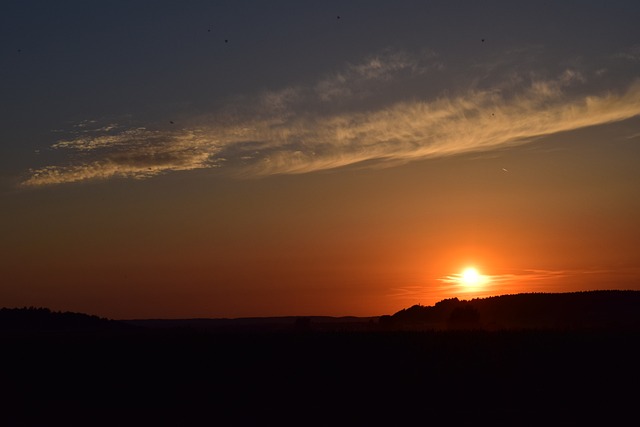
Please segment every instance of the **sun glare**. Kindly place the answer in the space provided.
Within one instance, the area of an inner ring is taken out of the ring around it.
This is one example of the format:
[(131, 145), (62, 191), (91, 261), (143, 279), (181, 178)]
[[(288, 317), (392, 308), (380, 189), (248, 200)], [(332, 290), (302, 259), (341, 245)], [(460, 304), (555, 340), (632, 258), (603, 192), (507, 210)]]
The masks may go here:
[(464, 270), (460, 276), (460, 283), (465, 286), (470, 287), (477, 286), (483, 284), (486, 280), (486, 278), (478, 272), (478, 270), (472, 267), (469, 267)]

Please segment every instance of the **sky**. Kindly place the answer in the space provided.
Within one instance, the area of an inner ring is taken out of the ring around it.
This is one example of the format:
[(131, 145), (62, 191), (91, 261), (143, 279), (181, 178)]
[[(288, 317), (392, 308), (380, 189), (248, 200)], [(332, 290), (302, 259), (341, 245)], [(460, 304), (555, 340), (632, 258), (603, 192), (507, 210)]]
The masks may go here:
[(11, 1), (2, 2), (0, 30), (0, 307), (32, 306), (86, 313), (115, 319), (158, 318), (305, 316), (377, 316), (450, 298), (469, 299), (503, 294), (640, 288), (640, 3), (633, 1), (167, 1)]

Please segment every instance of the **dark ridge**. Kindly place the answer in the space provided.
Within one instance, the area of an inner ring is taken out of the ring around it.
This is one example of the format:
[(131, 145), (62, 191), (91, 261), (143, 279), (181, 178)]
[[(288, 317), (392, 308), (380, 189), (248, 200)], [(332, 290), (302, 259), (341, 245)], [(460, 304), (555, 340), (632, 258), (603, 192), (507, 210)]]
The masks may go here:
[[(236, 426), (335, 426), (386, 425), (519, 426), (626, 425), (637, 416), (637, 395), (634, 388), (640, 381), (640, 328), (631, 329), (640, 311), (640, 291), (599, 291), (563, 294), (518, 294), (470, 300), (445, 299), (430, 307), (416, 305), (387, 316), (364, 318), (299, 317), (231, 319), (139, 320), (133, 333), (108, 332), (0, 333), (2, 352), (1, 376), (3, 389), (2, 426), (192, 426), (213, 425)], [(100, 330), (96, 325), (113, 325), (123, 323), (77, 313), (54, 313), (48, 309), (1, 309), (1, 324), (25, 330)], [(231, 324), (230, 329), (193, 329), (198, 324)]]
[(599, 329), (640, 328), (640, 291), (624, 290), (598, 290), (563, 293), (525, 293), (464, 300), (454, 298), (442, 300), (433, 306), (416, 305), (399, 311), (392, 315), (381, 316), (379, 324), (389, 327), (428, 329), (484, 329), (488, 330), (509, 329)]
[(477, 329), (486, 330), (549, 329), (635, 329), (640, 330), (640, 291), (624, 290), (597, 290), (563, 293), (528, 293), (512, 294), (466, 300), (455, 298), (441, 300), (433, 306), (414, 305), (390, 315), (366, 317), (296, 316), (229, 318), (155, 319), (114, 320), (87, 314), (70, 312), (56, 312), (46, 308), (0, 308), (0, 331), (88, 331), (164, 330), (210, 332), (361, 331)]
[(0, 331), (5, 332), (75, 332), (114, 331), (131, 330), (134, 326), (118, 321), (82, 313), (53, 311), (47, 308), (39, 307), (25, 307), (21, 308), (0, 308)]
[(257, 317), (235, 318), (202, 318), (180, 319), (137, 319), (123, 320), (122, 322), (132, 325), (156, 330), (160, 329), (189, 330), (220, 332), (278, 332), (310, 330), (370, 330), (378, 323), (378, 316), (366, 317), (346, 316), (342, 317), (322, 316), (283, 316), (279, 317)]

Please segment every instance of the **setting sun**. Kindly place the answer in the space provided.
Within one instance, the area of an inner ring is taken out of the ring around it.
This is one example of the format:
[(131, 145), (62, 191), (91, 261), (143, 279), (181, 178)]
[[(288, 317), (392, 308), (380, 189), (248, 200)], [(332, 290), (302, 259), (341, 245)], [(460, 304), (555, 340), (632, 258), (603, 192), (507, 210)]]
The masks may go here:
[(487, 281), (487, 277), (479, 273), (477, 269), (473, 267), (469, 267), (464, 269), (460, 276), (459, 280), (460, 284), (468, 287), (472, 287), (477, 286), (483, 284)]
[(459, 293), (466, 296), (473, 295), (478, 297), (490, 295), (495, 292), (496, 285), (505, 283), (505, 275), (491, 275), (483, 274), (479, 268), (471, 264), (467, 264), (456, 273), (441, 277), (439, 281), (452, 286), (447, 290), (451, 294)]

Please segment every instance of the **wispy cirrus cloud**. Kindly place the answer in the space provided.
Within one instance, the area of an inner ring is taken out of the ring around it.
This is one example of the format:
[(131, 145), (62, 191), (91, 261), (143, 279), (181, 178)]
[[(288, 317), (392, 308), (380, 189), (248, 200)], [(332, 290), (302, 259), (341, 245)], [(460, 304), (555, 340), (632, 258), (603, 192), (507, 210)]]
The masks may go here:
[(435, 53), (427, 51), (419, 55), (411, 55), (406, 52), (398, 51), (399, 52), (386, 51), (381, 54), (372, 56), (359, 63), (347, 65), (344, 70), (333, 74), (319, 81), (313, 89), (318, 99), (324, 102), (329, 102), (357, 96), (364, 97), (373, 90), (372, 83), (379, 85), (380, 82), (398, 78), (400, 74), (411, 76), (424, 74), (433, 69), (439, 69), (443, 67), (442, 63), (438, 62)]
[[(475, 88), (429, 97), (393, 97), (394, 89), (407, 80), (428, 79), (444, 66), (434, 56), (424, 55), (413, 57), (406, 53), (386, 53), (363, 60), (305, 87), (292, 87), (264, 93), (220, 113), (194, 119), (181, 128), (157, 129), (85, 122), (68, 137), (53, 144), (52, 149), (76, 153), (69, 165), (50, 165), (31, 170), (23, 185), (37, 186), (116, 177), (147, 178), (163, 173), (224, 166), (231, 172), (244, 176), (304, 173), (373, 161), (380, 165), (472, 152), (492, 150), (525, 143), (541, 136), (624, 120), (640, 114), (640, 80), (630, 82), (625, 89), (590, 92), (588, 78), (577, 70), (567, 69), (553, 78), (520, 77), (491, 87)], [(384, 91), (391, 95), (372, 103), (367, 100)]]
[(614, 55), (615, 58), (618, 58), (631, 61), (640, 61), (640, 44), (637, 44), (615, 54)]
[[(603, 279), (621, 274), (619, 270), (606, 269), (560, 270), (532, 269), (491, 275), (483, 275), (477, 285), (465, 285), (461, 274), (452, 274), (437, 278), (434, 283), (397, 287), (389, 297), (399, 300), (429, 305), (445, 298), (457, 297), (463, 299), (482, 298), (491, 296), (520, 293), (525, 289), (529, 292), (555, 292), (561, 286), (566, 289), (574, 284), (576, 290), (583, 290), (590, 285), (599, 289), (607, 288), (606, 283)], [(621, 283), (617, 283), (612, 286), (619, 289)]]
[[(48, 166), (32, 171), (30, 177), (24, 181), (24, 185), (31, 186), (57, 184), (96, 179), (104, 179), (116, 177), (134, 178), (138, 179), (147, 178), (169, 171), (189, 170), (214, 166), (217, 162), (210, 157), (215, 154), (215, 147), (211, 146), (197, 131), (184, 131), (173, 132), (148, 130), (143, 128), (127, 129), (108, 134), (117, 126), (111, 126), (81, 133), (77, 138), (63, 140), (53, 144), (51, 148), (71, 150), (84, 154), (75, 164), (68, 166)], [(99, 156), (95, 157), (93, 152), (100, 152)]]
[[(571, 276), (576, 277), (594, 273), (593, 271), (575, 270), (549, 270), (534, 269), (526, 270), (515, 273), (509, 273), (493, 275), (480, 275), (478, 282), (479, 286), (484, 290), (492, 290), (498, 287), (503, 287), (507, 284), (531, 284), (535, 282), (542, 283), (564, 278)], [(461, 287), (473, 291), (474, 286), (465, 286), (464, 281), (463, 273), (457, 273), (438, 278), (438, 281), (446, 285), (451, 285)]]

